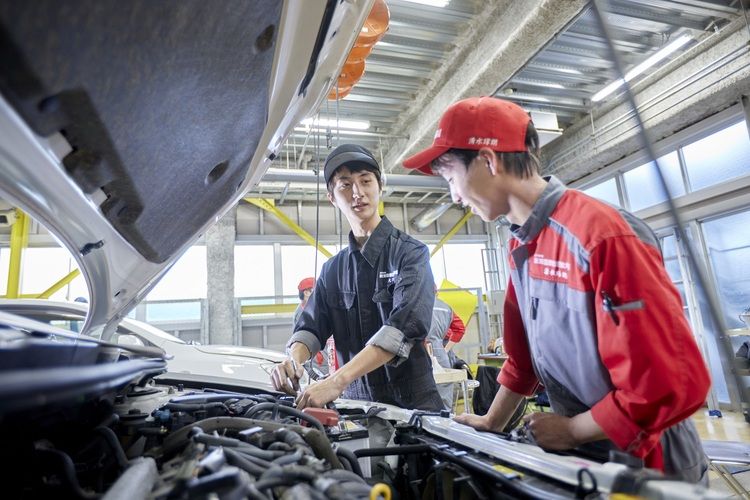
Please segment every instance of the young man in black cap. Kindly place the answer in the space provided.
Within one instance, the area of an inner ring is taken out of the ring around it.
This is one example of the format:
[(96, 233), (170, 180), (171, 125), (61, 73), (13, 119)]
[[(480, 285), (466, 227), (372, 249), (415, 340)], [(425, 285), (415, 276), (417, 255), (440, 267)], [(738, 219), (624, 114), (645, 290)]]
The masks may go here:
[(430, 327), (434, 297), (428, 250), (425, 245), (398, 230), (378, 212), (382, 183), (379, 164), (368, 150), (358, 145), (346, 144), (333, 149), (326, 161), (324, 171), (329, 201), (342, 212), (350, 224), (349, 245), (325, 263), (308, 304), (296, 324), (294, 333), (287, 345), (289, 358), (275, 367), (271, 378), (275, 389), (292, 393), (299, 389), (298, 381), (302, 374), (301, 365), (319, 350), (328, 337), (333, 335), (341, 368), (328, 378), (307, 387), (297, 398), (298, 408), (323, 406), (339, 397), (381, 402), (410, 409), (441, 410), (443, 405), (432, 375), (431, 361), (422, 343)]
[(455, 419), (480, 430), (502, 430), (520, 401), (543, 384), (554, 412), (529, 414), (524, 418), (538, 445), (546, 449), (563, 450), (582, 447), (606, 460), (608, 451), (617, 449), (643, 459), (646, 465), (683, 479), (696, 482), (705, 477), (706, 463), (695, 428), (688, 418), (703, 404), (710, 385), (709, 374), (682, 310), (681, 298), (664, 269), (658, 241), (646, 224), (635, 216), (565, 187), (556, 177), (541, 177), (538, 156), (538, 137), (528, 114), (515, 103), (491, 97), (473, 97), (456, 102), (444, 112), (431, 147), (404, 161), (405, 167), (441, 175), (448, 181), (453, 201), (468, 206), (487, 223), (503, 216), (511, 222), (510, 273), (503, 313), (504, 344), (508, 357), (497, 380), (501, 386), (486, 416), (462, 415)]

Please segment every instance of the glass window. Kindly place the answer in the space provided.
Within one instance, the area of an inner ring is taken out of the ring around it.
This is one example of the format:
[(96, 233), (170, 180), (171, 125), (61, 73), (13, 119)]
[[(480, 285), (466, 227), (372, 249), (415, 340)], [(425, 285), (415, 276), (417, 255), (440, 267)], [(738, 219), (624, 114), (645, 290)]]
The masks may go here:
[[(281, 257), (282, 267), (281, 271), (282, 279), (282, 295), (298, 295), (297, 284), (303, 279), (307, 277), (319, 277), (323, 264), (329, 259), (324, 254), (318, 253), (316, 249), (309, 245), (285, 245), (281, 247)], [(317, 273), (315, 266), (315, 259), (317, 253)]]
[(201, 305), (200, 301), (181, 301), (179, 302), (146, 302), (146, 321), (176, 321), (201, 320)]
[(148, 295), (146, 300), (171, 300), (207, 298), (207, 279), (206, 246), (192, 246), (179, 258)]
[[(703, 222), (702, 227), (709, 260), (715, 281), (720, 310), (727, 329), (746, 327), (738, 317), (741, 311), (750, 305), (750, 270), (746, 264), (750, 258), (750, 231), (745, 230), (750, 222), (750, 210)], [(710, 317), (710, 312), (707, 301), (702, 293), (697, 293), (708, 343), (709, 357), (718, 400), (722, 402), (729, 402), (727, 386), (722, 371), (716, 332)]]
[[(440, 251), (431, 259), (431, 265), (435, 282), (439, 286), (444, 277), (462, 288), (484, 288), (484, 272), (481, 251), (485, 248), (484, 244), (455, 243), (444, 245)], [(429, 247), (431, 252), (434, 245)]]
[(715, 277), (719, 300), (727, 327), (731, 329), (746, 327), (739, 319), (739, 314), (750, 305), (750, 253), (750, 211), (745, 211), (704, 222), (703, 227), (705, 242), (708, 252), (710, 262)]
[[(666, 197), (662, 190), (656, 166), (653, 161), (625, 172), (623, 176), (631, 211), (637, 211), (665, 201)], [(672, 197), (680, 196), (685, 194), (685, 189), (680, 168), (679, 158), (676, 151), (657, 159)]]
[(617, 206), (621, 206), (615, 177), (582, 190), (585, 193), (593, 197)]
[[(50, 247), (46, 248), (27, 248), (23, 250), (21, 280), (21, 294), (38, 294), (43, 292), (71, 271), (71, 258), (69, 253), (66, 249), (59, 247)], [(65, 300), (67, 296), (67, 287), (63, 287), (53, 294), (50, 298), (54, 300)]]
[(750, 174), (750, 141), (745, 121), (738, 123), (682, 148), (688, 176), (692, 190), (698, 190), (738, 176)]
[(234, 250), (235, 266), (235, 297), (270, 296), (275, 295), (274, 272), (274, 258), (272, 245), (237, 245)]
[(7, 295), (7, 287), (8, 273), (10, 262), (10, 248), (0, 248), (0, 295)]

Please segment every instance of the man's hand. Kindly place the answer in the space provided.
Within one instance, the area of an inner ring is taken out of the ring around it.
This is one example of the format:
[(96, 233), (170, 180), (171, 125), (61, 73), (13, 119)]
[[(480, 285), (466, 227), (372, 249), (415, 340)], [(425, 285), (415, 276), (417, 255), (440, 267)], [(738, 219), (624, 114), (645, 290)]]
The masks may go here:
[(335, 400), (342, 394), (343, 390), (337, 383), (333, 377), (308, 385), (296, 399), (296, 403), (297, 409), (301, 410), (307, 407), (323, 407), (328, 403)]
[(500, 432), (502, 429), (494, 429), (487, 415), (465, 414), (467, 413), (454, 417), (454, 421), (474, 428), (479, 431), (496, 432)]
[(302, 365), (291, 358), (288, 358), (281, 363), (275, 366), (271, 374), (271, 380), (274, 389), (291, 395), (296, 395), (299, 390), (299, 379), (304, 375), (304, 369)]
[(572, 420), (573, 419), (552, 413), (541, 413), (537, 412), (525, 416), (523, 419), (535, 441), (537, 445), (545, 449), (552, 450), (566, 450), (574, 448), (582, 444), (577, 441), (573, 434)]

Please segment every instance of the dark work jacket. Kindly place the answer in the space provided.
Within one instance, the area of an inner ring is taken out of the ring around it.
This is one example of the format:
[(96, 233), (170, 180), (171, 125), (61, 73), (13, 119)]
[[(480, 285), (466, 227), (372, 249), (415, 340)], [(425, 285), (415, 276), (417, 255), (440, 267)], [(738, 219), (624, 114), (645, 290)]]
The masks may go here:
[(334, 337), (339, 366), (347, 363), (366, 346), (373, 344), (395, 355), (390, 362), (353, 382), (342, 395), (346, 398), (365, 400), (391, 404), (410, 409), (439, 410), (443, 408), (433, 377), (431, 363), (423, 344), (430, 326), (434, 300), (433, 281), (427, 247), (394, 227), (384, 216), (360, 252), (351, 231), (349, 235), (349, 245), (324, 264), (312, 295), (295, 326), (294, 334), (288, 343), (300, 342), (306, 345), (312, 354), (317, 353), (330, 335)]

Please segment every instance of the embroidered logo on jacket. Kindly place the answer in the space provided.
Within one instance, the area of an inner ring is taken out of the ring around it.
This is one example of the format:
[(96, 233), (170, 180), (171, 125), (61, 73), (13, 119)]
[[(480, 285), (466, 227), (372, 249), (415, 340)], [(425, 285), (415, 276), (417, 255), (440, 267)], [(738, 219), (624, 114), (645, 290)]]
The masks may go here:
[(546, 276), (550, 276), (564, 279), (568, 279), (568, 274), (571, 268), (570, 263), (546, 258), (542, 254), (533, 255), (532, 263), (536, 265), (542, 266), (542, 273)]

